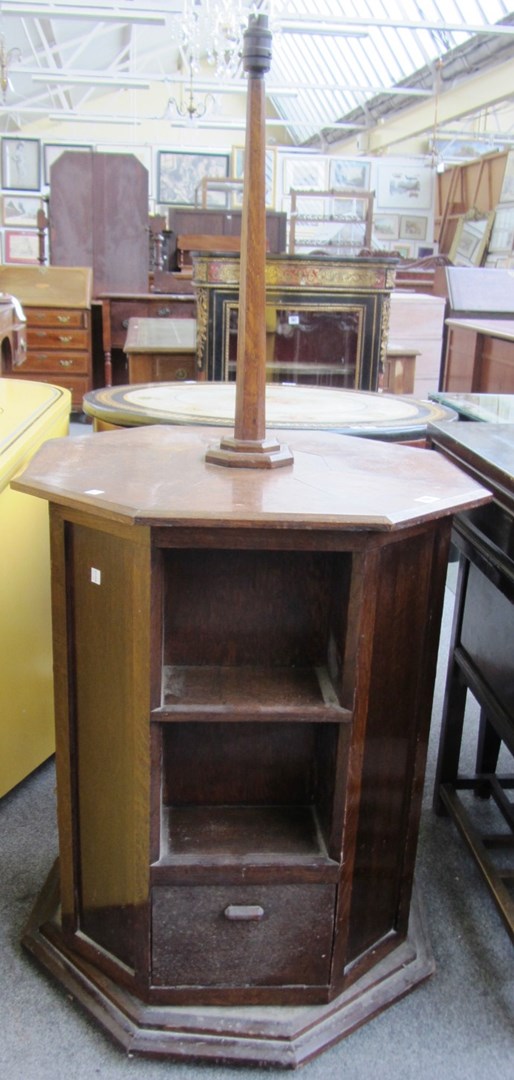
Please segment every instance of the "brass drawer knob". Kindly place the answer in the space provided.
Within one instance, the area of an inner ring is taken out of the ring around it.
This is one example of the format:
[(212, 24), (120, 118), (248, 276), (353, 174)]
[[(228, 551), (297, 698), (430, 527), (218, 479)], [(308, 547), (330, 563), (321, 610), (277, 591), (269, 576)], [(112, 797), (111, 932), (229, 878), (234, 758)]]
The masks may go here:
[(64, 367), (68, 367), (72, 366), (74, 360), (70, 359), (60, 359), (59, 362), (60, 366)]
[(59, 341), (66, 344), (70, 343), (73, 339), (71, 335), (59, 335)]
[(57, 321), (60, 323), (66, 323), (70, 322), (70, 317), (69, 315), (59, 314), (57, 317)]
[(230, 921), (260, 921), (264, 916), (264, 909), (259, 905), (228, 905), (224, 912), (225, 917)]

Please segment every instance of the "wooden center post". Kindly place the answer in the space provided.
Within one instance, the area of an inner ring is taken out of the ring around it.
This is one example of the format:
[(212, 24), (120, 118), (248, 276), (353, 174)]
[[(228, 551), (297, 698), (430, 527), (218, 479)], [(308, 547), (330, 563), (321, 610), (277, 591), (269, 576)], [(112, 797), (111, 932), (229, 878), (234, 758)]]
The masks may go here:
[(266, 303), (265, 278), (266, 250), (265, 183), (265, 97), (264, 74), (269, 71), (271, 60), (271, 36), (266, 15), (261, 14), (249, 17), (249, 25), (244, 35), (243, 66), (248, 75), (245, 162), (242, 220), (239, 313), (236, 382), (236, 402), (234, 435), (222, 439), (218, 446), (209, 448), (205, 456), (208, 462), (226, 466), (249, 468), (270, 468), (292, 464), (293, 456), (289, 448), (266, 435), (265, 411), (266, 367), (265, 309)]

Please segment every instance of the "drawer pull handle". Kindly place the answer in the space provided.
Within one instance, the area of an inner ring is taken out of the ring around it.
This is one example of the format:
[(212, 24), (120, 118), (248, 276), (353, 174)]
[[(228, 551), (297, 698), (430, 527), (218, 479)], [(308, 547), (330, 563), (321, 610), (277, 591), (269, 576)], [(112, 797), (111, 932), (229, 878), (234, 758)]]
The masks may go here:
[(159, 317), (165, 317), (171, 314), (171, 308), (169, 307), (162, 307), (158, 308), (156, 313), (158, 318)]
[(70, 343), (73, 339), (71, 335), (59, 335), (59, 341), (66, 344)]
[(187, 379), (187, 370), (184, 368), (178, 368), (175, 372), (175, 381), (183, 381)]
[(69, 323), (70, 321), (70, 316), (68, 315), (61, 314), (57, 316), (57, 321), (60, 323)]
[(264, 909), (259, 905), (228, 905), (224, 912), (225, 917), (230, 921), (260, 921), (264, 916)]
[(68, 367), (72, 366), (74, 360), (70, 359), (60, 359), (59, 362), (60, 366), (64, 367)]
[(128, 329), (129, 319), (128, 317), (121, 321), (121, 325), (124, 330)]

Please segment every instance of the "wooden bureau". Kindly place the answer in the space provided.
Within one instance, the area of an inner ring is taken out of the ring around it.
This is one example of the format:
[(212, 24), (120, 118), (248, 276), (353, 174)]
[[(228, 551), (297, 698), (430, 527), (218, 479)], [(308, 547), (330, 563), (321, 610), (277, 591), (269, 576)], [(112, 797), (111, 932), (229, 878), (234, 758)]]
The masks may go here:
[(73, 268), (30, 266), (0, 267), (0, 288), (11, 293), (20, 300), (27, 320), (27, 352), (18, 364), (2, 365), (2, 375), (39, 381), (60, 385), (72, 393), (72, 411), (81, 411), (83, 396), (92, 386), (91, 309), (92, 271), (88, 268)]

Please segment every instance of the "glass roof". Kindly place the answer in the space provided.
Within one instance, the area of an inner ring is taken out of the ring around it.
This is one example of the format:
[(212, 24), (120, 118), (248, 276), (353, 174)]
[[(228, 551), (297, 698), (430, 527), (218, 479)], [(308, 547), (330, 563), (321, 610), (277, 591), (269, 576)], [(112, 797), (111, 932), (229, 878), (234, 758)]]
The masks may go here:
[[(312, 3), (302, 0), (271, 0), (269, 7), (272, 27), (274, 31), (272, 68), (268, 82), (268, 88), (294, 82), (290, 73), (296, 72), (297, 96), (283, 100), (278, 94), (274, 101), (279, 115), (287, 118), (289, 129), (297, 142), (304, 142), (322, 126), (331, 127), (330, 119), (341, 122), (356, 109), (366, 110), (366, 103), (383, 93), (397, 96), (401, 87), (405, 105), (413, 103), (416, 97), (432, 96), (433, 88), (411, 88), (407, 95), (404, 83), (420, 70), (435, 65), (444, 54), (464, 44), (479, 32), (489, 28), (510, 14), (508, 5), (500, 0), (491, 0), (481, 3), (476, 0), (446, 0), (442, 3), (424, 0), (317, 0), (315, 19), (312, 15)], [(504, 30), (505, 35), (513, 33), (513, 27)], [(361, 127), (367, 123), (365, 115), (360, 121)], [(350, 130), (357, 130), (355, 120)]]

